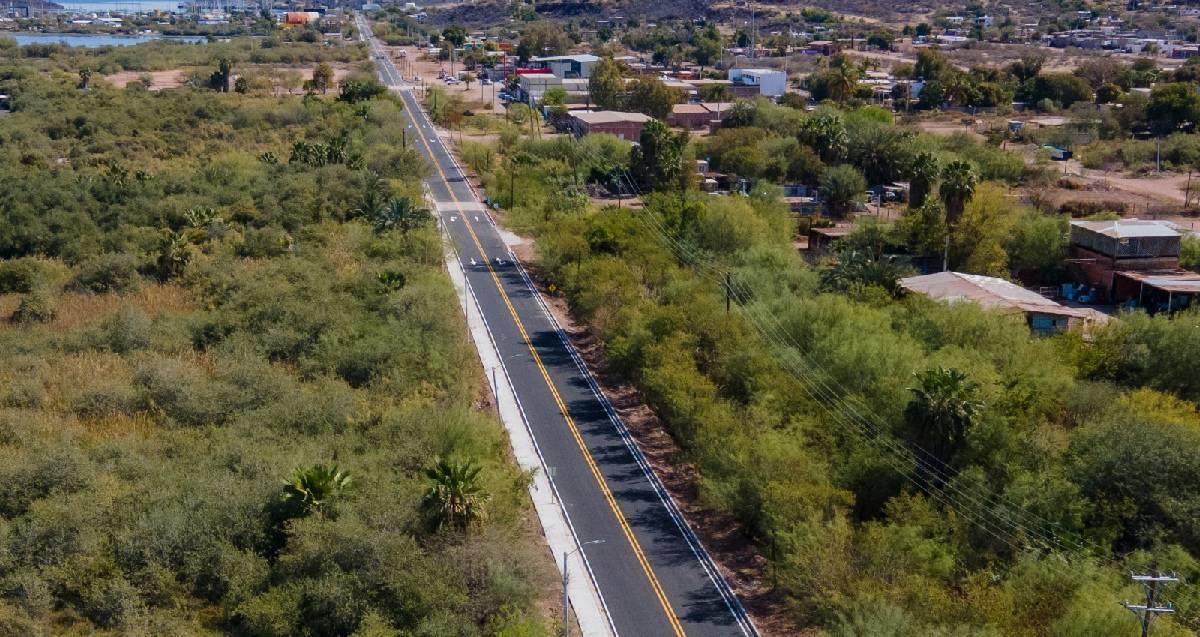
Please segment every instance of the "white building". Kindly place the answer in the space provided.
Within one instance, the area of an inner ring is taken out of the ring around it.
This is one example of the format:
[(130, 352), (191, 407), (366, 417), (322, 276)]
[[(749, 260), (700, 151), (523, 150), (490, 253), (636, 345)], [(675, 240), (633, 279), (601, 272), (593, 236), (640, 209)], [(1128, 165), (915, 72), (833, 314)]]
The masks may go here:
[(787, 76), (785, 72), (779, 70), (758, 68), (735, 68), (729, 70), (729, 79), (735, 84), (757, 87), (760, 95), (774, 98), (782, 96), (787, 91)]
[(538, 57), (531, 58), (531, 62), (543, 68), (550, 70), (553, 75), (559, 78), (580, 78), (585, 79), (590, 78), (591, 71), (596, 62), (600, 60), (598, 56), (587, 54), (573, 55)]

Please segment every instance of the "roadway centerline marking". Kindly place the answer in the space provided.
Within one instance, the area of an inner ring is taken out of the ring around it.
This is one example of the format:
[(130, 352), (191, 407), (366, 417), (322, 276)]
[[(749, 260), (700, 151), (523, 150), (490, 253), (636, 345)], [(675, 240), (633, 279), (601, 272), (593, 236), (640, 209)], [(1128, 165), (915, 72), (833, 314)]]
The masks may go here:
[[(684, 637), (685, 633), (677, 616), (672, 608), (660, 583), (632, 530), (627, 519), (621, 511), (594, 459), (542, 361), (502, 284), (471, 224), (463, 214), (464, 224), (485, 264), (502, 299), (509, 312), (556, 404), (581, 452), (607, 503), (614, 514), (650, 583), (677, 637)], [(419, 138), (425, 146), (435, 168), (446, 184), (453, 203), (462, 215), (461, 203), (449, 184), (449, 180), (428, 143), (423, 138)], [(410, 113), (409, 117), (416, 123), (415, 116)]]

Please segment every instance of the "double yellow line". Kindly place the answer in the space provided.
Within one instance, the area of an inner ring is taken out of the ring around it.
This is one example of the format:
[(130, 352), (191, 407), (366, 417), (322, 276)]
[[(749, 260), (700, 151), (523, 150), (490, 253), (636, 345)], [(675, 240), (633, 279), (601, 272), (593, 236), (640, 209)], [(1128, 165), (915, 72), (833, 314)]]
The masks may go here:
[[(671, 606), (661, 585), (632, 530), (627, 519), (619, 508), (612, 493), (579, 432), (577, 427), (531, 340), (470, 222), (428, 142), (420, 134), (420, 139), (439, 174), (447, 186), (447, 190), (493, 280), (499, 294), (512, 318), (555, 402), (582, 454), (606, 501), (616, 518), (665, 613), (676, 637), (684, 637), (685, 633), (679, 620)], [(411, 112), (408, 116), (415, 126), (420, 126)]]

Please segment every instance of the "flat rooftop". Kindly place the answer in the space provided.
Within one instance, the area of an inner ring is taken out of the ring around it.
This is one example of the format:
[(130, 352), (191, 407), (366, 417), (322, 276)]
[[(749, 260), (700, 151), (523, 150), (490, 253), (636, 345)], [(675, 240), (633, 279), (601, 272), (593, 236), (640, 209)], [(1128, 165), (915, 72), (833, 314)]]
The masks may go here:
[(1178, 237), (1180, 233), (1175, 224), (1166, 221), (1129, 219), (1120, 219), (1108, 221), (1071, 221), (1071, 226), (1116, 239), (1148, 237)]
[(652, 118), (642, 113), (609, 111), (573, 111), (569, 114), (582, 122), (590, 124), (633, 122), (644, 123), (649, 122)]

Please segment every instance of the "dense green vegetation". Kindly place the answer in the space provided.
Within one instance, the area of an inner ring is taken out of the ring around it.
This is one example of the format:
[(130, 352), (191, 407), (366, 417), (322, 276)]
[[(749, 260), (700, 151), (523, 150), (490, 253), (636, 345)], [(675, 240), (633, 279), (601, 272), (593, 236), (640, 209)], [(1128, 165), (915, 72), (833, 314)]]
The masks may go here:
[(70, 51), (43, 67), (21, 60), (0, 65), (0, 91), (11, 94), (15, 111), (0, 121), (0, 472), (9, 486), (0, 500), (0, 634), (543, 635), (542, 595), (556, 580), (528, 522), (527, 479), (510, 461), (502, 428), (473, 405), (484, 388), (449, 281), (441, 269), (442, 243), (419, 204), (424, 163), (403, 145), (399, 103), (361, 82), (339, 96), (260, 97), (186, 88), (155, 93), (95, 85), (84, 91), (72, 66), (115, 56), (173, 55), (164, 65), (228, 54), (230, 48), (152, 46), (95, 54)]
[[(1063, 219), (1015, 204), (1004, 184), (1029, 178), (1017, 157), (964, 138), (934, 139), (894, 125), (880, 112), (820, 109), (812, 113), (764, 104), (741, 104), (730, 126), (694, 149), (658, 155), (663, 175), (683, 169), (692, 153), (739, 175), (829, 187), (834, 178), (915, 179), (923, 193), (903, 221), (889, 227), (867, 224), (848, 240), (836, 265), (807, 266), (793, 248), (794, 221), (774, 188), (760, 183), (747, 197), (701, 195), (670, 178), (650, 183), (644, 209), (593, 208), (582, 195), (585, 184), (607, 186), (646, 157), (611, 137), (534, 140), (503, 132), (497, 155), (473, 144), (467, 161), (482, 174), (493, 199), (508, 207), (507, 224), (536, 236), (541, 273), (602, 340), (611, 370), (637, 385), (700, 474), (699, 492), (708, 506), (734, 515), (771, 562), (767, 579), (795, 621), (841, 635), (1116, 635), (1134, 631), (1134, 619), (1117, 603), (1141, 594), (1126, 572), (1154, 567), (1176, 570), (1188, 581), (1200, 574), (1200, 527), (1194, 514), (1200, 485), (1199, 312), (1157, 317), (1131, 313), (1092, 334), (1034, 338), (1022, 320), (989, 313), (969, 304), (946, 306), (893, 295), (895, 278), (908, 269), (886, 252), (939, 253), (952, 209), (951, 266), (1005, 276), (1029, 269), (1050, 278), (1063, 261)], [(1181, 614), (1155, 623), (1158, 635), (1183, 634), (1200, 619), (1200, 592), (1184, 585), (1169, 592)], [(663, 133), (648, 126), (642, 142), (661, 149)]]

